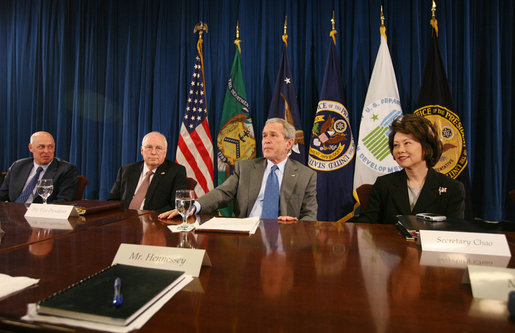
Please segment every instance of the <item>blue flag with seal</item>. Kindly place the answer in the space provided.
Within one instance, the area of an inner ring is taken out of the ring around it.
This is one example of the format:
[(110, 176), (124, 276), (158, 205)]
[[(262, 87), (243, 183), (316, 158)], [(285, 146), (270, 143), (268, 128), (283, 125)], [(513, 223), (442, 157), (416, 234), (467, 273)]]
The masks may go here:
[(291, 150), (290, 158), (291, 158), (305, 164), (305, 158), (304, 135), (301, 125), (299, 109), (293, 79), (292, 73), (287, 52), (287, 36), (285, 33), (282, 38), (284, 43), (282, 49), (282, 58), (281, 63), (277, 77), (268, 115), (268, 118), (280, 118), (284, 119), (295, 127), (296, 133), (294, 144)]
[(329, 52), (321, 91), (313, 126), (308, 157), (308, 165), (317, 172), (317, 181), (318, 221), (346, 221), (353, 217), (358, 205), (357, 195), (353, 188), (353, 180), (355, 157), (355, 146), (349, 120), (349, 114), (344, 105), (344, 91), (335, 44), (335, 38), (336, 30), (332, 29), (331, 34)]

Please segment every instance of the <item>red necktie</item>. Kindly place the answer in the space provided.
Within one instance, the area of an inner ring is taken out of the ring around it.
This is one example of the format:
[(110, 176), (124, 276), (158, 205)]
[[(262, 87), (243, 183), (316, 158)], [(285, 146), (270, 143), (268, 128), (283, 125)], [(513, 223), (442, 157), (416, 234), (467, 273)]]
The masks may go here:
[(148, 188), (150, 184), (150, 177), (152, 176), (153, 172), (154, 171), (148, 171), (143, 181), (138, 189), (135, 194), (129, 206), (129, 209), (140, 209), (142, 203), (145, 198)]

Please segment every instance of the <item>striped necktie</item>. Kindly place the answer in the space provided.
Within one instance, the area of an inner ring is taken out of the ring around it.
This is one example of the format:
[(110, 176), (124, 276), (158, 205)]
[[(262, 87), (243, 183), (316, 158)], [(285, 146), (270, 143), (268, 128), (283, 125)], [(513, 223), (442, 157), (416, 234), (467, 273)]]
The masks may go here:
[(25, 189), (19, 196), (16, 200), (15, 202), (21, 203), (25, 203), (29, 197), (33, 192), (37, 182), (39, 179), (40, 174), (43, 170), (44, 169), (40, 166), (39, 166), (34, 177), (30, 180)]

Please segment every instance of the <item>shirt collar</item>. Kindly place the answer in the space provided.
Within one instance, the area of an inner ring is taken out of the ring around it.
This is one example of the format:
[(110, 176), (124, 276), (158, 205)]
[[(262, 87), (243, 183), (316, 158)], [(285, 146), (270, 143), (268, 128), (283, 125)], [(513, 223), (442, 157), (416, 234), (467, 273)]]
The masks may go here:
[[(283, 173), (285, 168), (285, 164), (287, 163), (288, 159), (287, 157), (286, 159), (279, 163), (277, 165), (280, 172)], [(268, 160), (267, 160), (267, 169), (271, 169), (271, 167), (275, 164)]]

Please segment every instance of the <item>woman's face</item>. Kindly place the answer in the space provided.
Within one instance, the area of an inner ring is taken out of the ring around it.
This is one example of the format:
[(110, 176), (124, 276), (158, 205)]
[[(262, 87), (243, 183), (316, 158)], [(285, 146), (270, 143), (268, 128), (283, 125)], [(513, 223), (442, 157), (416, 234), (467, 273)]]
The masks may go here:
[(410, 169), (422, 167), (427, 167), (426, 162), (424, 159), (422, 145), (415, 138), (412, 134), (397, 132), (394, 137), (393, 144), (393, 149), (392, 153), (394, 158), (400, 166), (406, 169)]

